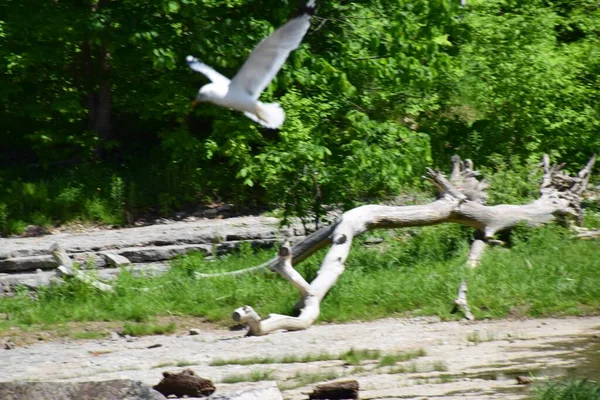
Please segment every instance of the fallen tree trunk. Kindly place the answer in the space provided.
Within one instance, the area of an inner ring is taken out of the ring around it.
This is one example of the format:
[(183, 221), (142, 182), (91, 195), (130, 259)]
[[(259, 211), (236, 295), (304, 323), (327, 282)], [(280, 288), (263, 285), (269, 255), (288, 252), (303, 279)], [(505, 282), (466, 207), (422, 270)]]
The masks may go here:
[[(290, 249), (288, 243), (283, 247), (279, 257), (261, 265), (258, 269), (267, 267), (281, 274), (301, 291), (300, 316), (294, 317), (272, 314), (264, 320), (248, 305), (234, 311), (234, 319), (249, 325), (249, 335), (264, 335), (278, 329), (294, 330), (305, 329), (319, 317), (321, 301), (343, 272), (353, 239), (368, 230), (433, 225), (450, 222), (462, 224), (476, 229), (478, 239), (474, 241), (467, 263), (475, 268), (483, 254), (486, 244), (503, 244), (494, 238), (495, 234), (523, 222), (534, 226), (555, 221), (564, 221), (568, 217), (575, 217), (580, 224), (582, 220), (581, 195), (585, 189), (596, 158), (595, 154), (577, 176), (569, 176), (561, 171), (562, 166), (550, 166), (549, 157), (545, 155), (540, 165), (544, 172), (540, 190), (540, 197), (531, 203), (522, 205), (503, 205), (487, 206), (487, 184), (475, 178), (480, 174), (474, 170), (471, 160), (461, 161), (457, 155), (452, 158), (453, 167), (450, 180), (440, 172), (428, 169), (428, 179), (438, 190), (438, 200), (425, 205), (405, 206), (366, 205), (345, 212), (337, 222), (314, 233), (303, 241)], [(300, 262), (331, 242), (331, 247), (322, 263), (316, 278), (309, 285), (291, 266)], [(456, 303), (468, 317), (472, 317), (466, 298), (467, 286), (463, 281)], [(238, 274), (258, 270), (254, 268), (234, 272)], [(202, 277), (228, 275), (233, 273), (212, 275), (198, 275)]]

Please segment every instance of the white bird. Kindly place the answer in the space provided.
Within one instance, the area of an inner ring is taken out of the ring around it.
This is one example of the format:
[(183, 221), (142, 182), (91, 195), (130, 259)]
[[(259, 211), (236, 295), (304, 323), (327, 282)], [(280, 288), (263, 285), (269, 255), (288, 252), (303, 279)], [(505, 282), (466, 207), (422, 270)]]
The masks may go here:
[(205, 75), (212, 82), (201, 87), (193, 105), (200, 102), (207, 101), (236, 110), (244, 112), (246, 116), (265, 127), (274, 129), (280, 127), (285, 119), (285, 114), (279, 103), (272, 103), (268, 104), (258, 101), (259, 96), (274, 78), (291, 52), (299, 46), (310, 25), (310, 21), (315, 9), (315, 0), (309, 0), (305, 7), (294, 17), (258, 44), (242, 67), (231, 81), (227, 78), (209, 66), (201, 62), (192, 56), (188, 56), (186, 60), (191, 69)]

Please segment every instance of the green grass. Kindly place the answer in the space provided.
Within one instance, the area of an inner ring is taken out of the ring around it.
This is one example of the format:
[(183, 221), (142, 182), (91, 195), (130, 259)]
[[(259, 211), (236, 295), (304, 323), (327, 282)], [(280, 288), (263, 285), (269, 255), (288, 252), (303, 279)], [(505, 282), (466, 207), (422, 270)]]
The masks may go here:
[(177, 365), (173, 362), (165, 362), (152, 366), (153, 369), (173, 366)]
[(448, 370), (448, 366), (447, 365), (444, 361), (438, 360), (439, 361), (435, 361), (432, 366), (432, 370), (435, 371), (443, 372)]
[(278, 385), (281, 390), (289, 390), (300, 387), (308, 385), (315, 383), (323, 382), (333, 380), (339, 378), (344, 375), (339, 374), (333, 371), (325, 371), (323, 372), (297, 372), (294, 377), (284, 382), (279, 383)]
[(327, 353), (321, 353), (317, 354), (312, 354), (300, 356), (292, 355), (288, 355), (281, 357), (269, 357), (247, 358), (223, 359), (217, 359), (213, 360), (208, 364), (211, 366), (236, 365), (274, 364), (304, 363), (319, 361), (337, 360), (341, 359), (342, 355), (335, 355)]
[(362, 361), (371, 360), (378, 360), (381, 356), (381, 351), (377, 350), (361, 349), (356, 349), (352, 348), (352, 349), (340, 355), (340, 359), (346, 363), (352, 365), (359, 365)]
[(225, 376), (221, 380), (222, 383), (253, 382), (271, 380), (275, 379), (273, 370), (254, 370), (247, 374), (234, 374)]
[(93, 331), (82, 331), (80, 332), (75, 332), (72, 334), (72, 338), (77, 339), (84, 339), (89, 340), (98, 339), (102, 339), (107, 337), (107, 334), (103, 332)]
[(399, 353), (384, 355), (379, 350), (361, 349), (355, 349), (353, 348), (345, 352), (338, 354), (324, 353), (303, 355), (299, 356), (295, 355), (288, 355), (280, 357), (239, 358), (229, 359), (214, 359), (208, 364), (211, 366), (236, 365), (276, 364), (299, 363), (307, 363), (321, 361), (341, 360), (350, 365), (357, 365), (366, 360), (380, 360), (380, 364), (391, 359), (398, 361), (403, 361), (418, 357), (425, 355), (424, 351), (420, 349), (413, 352)]
[(419, 349), (418, 350), (406, 352), (401, 352), (390, 354), (384, 355), (379, 361), (378, 366), (382, 367), (387, 366), (392, 366), (399, 362), (402, 362), (414, 359), (420, 357), (427, 355), (424, 349)]
[(128, 323), (124, 324), (123, 335), (138, 336), (157, 335), (171, 333), (175, 332), (176, 326), (174, 323), (164, 324), (166, 325), (154, 324)]
[(175, 363), (175, 366), (180, 367), (184, 367), (193, 365), (197, 365), (198, 364), (197, 362), (193, 362), (184, 360), (182, 360)]
[[(469, 283), (469, 303), (477, 319), (509, 316), (515, 309), (522, 310), (526, 316), (548, 316), (597, 314), (600, 310), (600, 241), (572, 240), (569, 233), (557, 227), (520, 230), (514, 236), (513, 248), (489, 248), (477, 270), (463, 267), (469, 245), (470, 230), (454, 225), (400, 230), (395, 237), (384, 231), (375, 233), (385, 238), (382, 245), (365, 247), (356, 239), (344, 273), (322, 303), (320, 321), (337, 322), (374, 319), (395, 315), (438, 315), (443, 319), (460, 318), (449, 313), (459, 284), (465, 278)], [(54, 324), (72, 321), (120, 321), (147, 322), (159, 315), (183, 315), (202, 316), (211, 321), (231, 323), (231, 310), (245, 304), (252, 305), (263, 317), (270, 313), (291, 314), (299, 295), (284, 279), (271, 272), (213, 279), (194, 279), (195, 272), (212, 272), (233, 270), (258, 264), (273, 256), (273, 251), (255, 253), (247, 247), (237, 254), (225, 256), (214, 262), (208, 262), (199, 254), (176, 259), (168, 273), (156, 278), (136, 277), (123, 270), (114, 284), (116, 293), (101, 293), (75, 280), (40, 290), (37, 301), (23, 288), (16, 296), (0, 298), (0, 310), (11, 317), (0, 329), (17, 325)], [(296, 268), (309, 282), (315, 277), (325, 251), (321, 251)]]
[(535, 389), (535, 393), (532, 399), (535, 400), (600, 400), (600, 385), (598, 382), (582, 380), (584, 381), (553, 382), (537, 385)]

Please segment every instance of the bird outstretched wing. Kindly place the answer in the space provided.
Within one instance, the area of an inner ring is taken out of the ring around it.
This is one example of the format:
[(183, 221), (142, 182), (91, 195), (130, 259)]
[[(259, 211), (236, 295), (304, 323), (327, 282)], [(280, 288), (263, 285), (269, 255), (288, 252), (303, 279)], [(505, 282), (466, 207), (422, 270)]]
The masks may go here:
[(242, 67), (231, 81), (230, 87), (235, 87), (249, 94), (252, 98), (256, 100), (267, 86), (273, 79), (291, 52), (299, 46), (303, 38), (310, 26), (310, 20), (315, 8), (315, 0), (309, 0), (306, 6), (299, 12), (297, 16), (290, 20), (258, 44)]
[(229, 86), (230, 80), (209, 66), (203, 63), (194, 57), (192, 56), (187, 56), (186, 59), (187, 63), (191, 69), (204, 75), (214, 83), (221, 84), (225, 84)]

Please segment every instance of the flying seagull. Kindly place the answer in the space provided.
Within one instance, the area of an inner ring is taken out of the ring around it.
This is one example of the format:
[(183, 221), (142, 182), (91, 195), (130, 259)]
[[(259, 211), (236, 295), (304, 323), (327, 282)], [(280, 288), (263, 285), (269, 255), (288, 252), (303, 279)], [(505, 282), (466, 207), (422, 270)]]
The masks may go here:
[(299, 46), (310, 25), (310, 21), (315, 9), (315, 0), (309, 0), (305, 7), (301, 9), (297, 16), (290, 20), (258, 44), (242, 67), (231, 81), (212, 68), (192, 56), (188, 56), (186, 60), (191, 69), (205, 75), (211, 82), (200, 89), (193, 105), (206, 101), (243, 112), (246, 116), (265, 127), (274, 129), (280, 127), (285, 119), (285, 114), (279, 103), (272, 103), (268, 104), (257, 101), (260, 95), (273, 79), (280, 69), (290, 53)]

